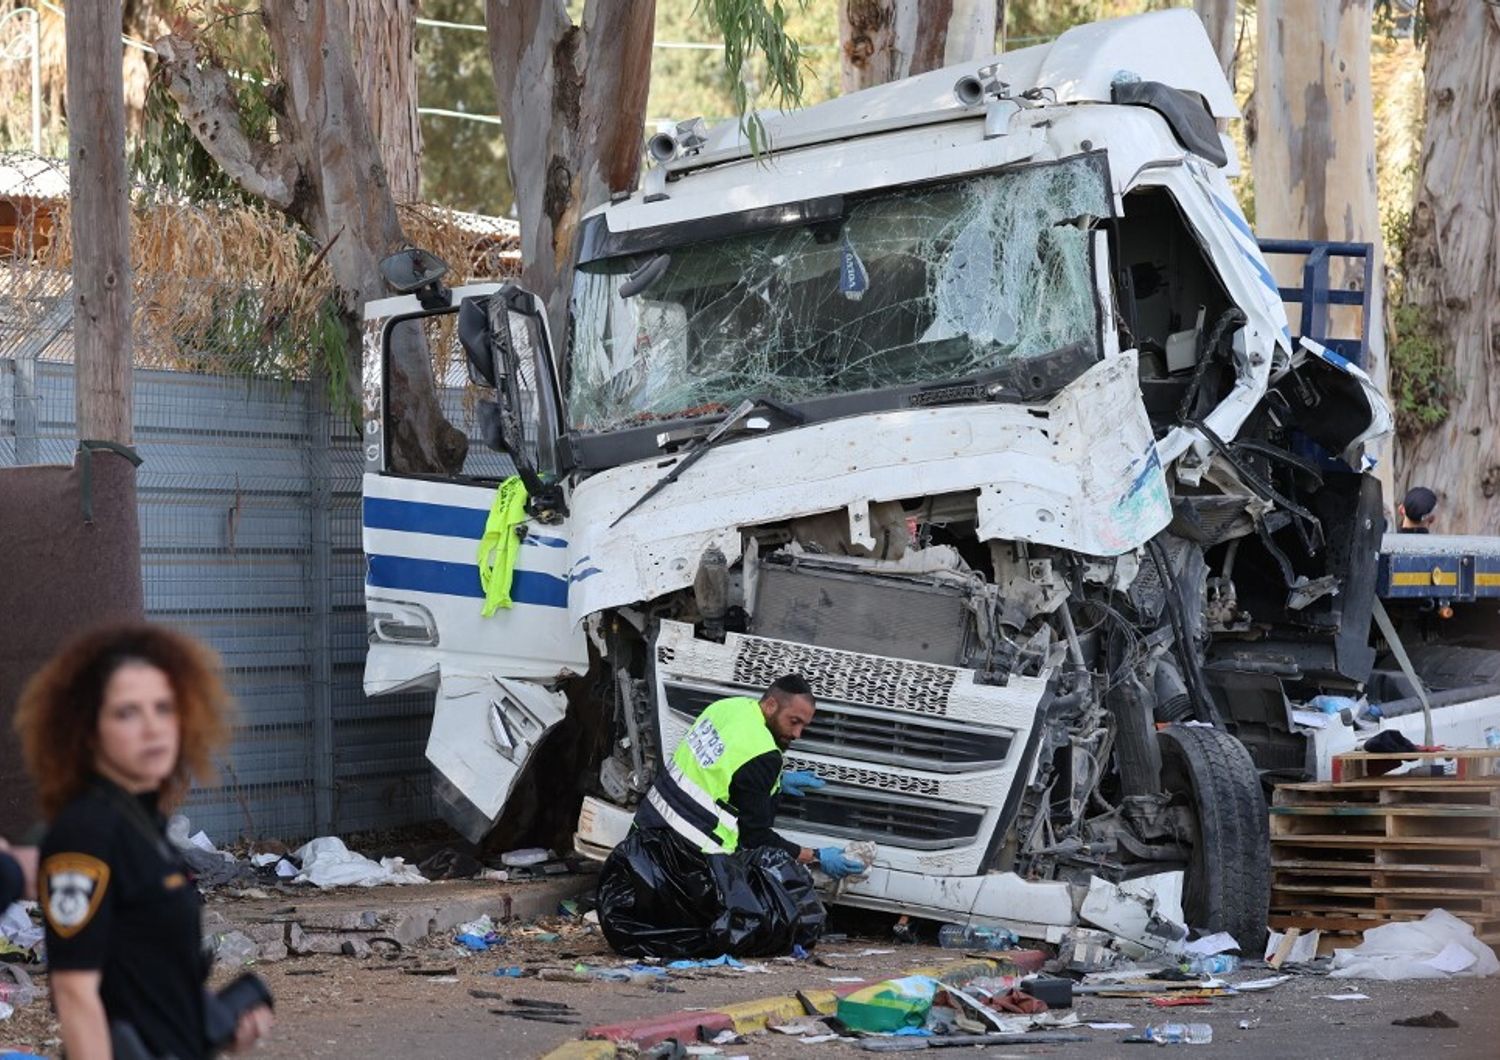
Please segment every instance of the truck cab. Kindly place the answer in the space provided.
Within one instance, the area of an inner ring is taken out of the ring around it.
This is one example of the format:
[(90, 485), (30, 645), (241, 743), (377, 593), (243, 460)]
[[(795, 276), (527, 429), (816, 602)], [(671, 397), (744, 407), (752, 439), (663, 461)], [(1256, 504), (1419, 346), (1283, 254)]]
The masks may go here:
[[(799, 112), (761, 115), (769, 147), (756, 153), (738, 122), (658, 136), (642, 187), (584, 218), (566, 320), (554, 332), (540, 299), (510, 283), (441, 289), (374, 302), (367, 313), (364, 533), (370, 630), (366, 691), (437, 690), (428, 751), (445, 817), (476, 842), (518, 806), (583, 795), (576, 849), (601, 858), (624, 833), (656, 770), (706, 704), (800, 672), (816, 690), (819, 711), (786, 766), (816, 770), (827, 787), (781, 804), (780, 830), (806, 846), (875, 841), (873, 871), (839, 890), (839, 901), (955, 919), (979, 917), (1043, 938), (1073, 923), (1078, 886), (1177, 872), (1186, 921), (1253, 941), (1264, 929), (1268, 893), (1261, 773), (1309, 758), (1288, 704), (1326, 690), (1359, 690), (1376, 662), (1370, 632), (1382, 504), (1364, 446), (1390, 429), (1390, 412), (1357, 363), (1289, 328), (1281, 292), (1227, 182), (1235, 154), (1218, 126), (1240, 114), (1196, 15), (1180, 9), (1078, 27), (1050, 43), (856, 93)], [(434, 478), (391, 466), (387, 438), (405, 428), (391, 377), (394, 344), (427, 343), (453, 417), (476, 437), (461, 473)], [(502, 481), (515, 474), (528, 488), (508, 607), (487, 616), (475, 556)]]

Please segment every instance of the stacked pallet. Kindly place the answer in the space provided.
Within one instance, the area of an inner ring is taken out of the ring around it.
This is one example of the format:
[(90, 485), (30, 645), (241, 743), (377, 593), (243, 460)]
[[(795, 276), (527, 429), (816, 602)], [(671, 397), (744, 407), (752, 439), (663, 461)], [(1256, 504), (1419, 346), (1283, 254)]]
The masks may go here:
[[(1332, 783), (1288, 784), (1275, 789), (1271, 811), (1272, 892), (1270, 926), (1276, 929), (1322, 930), (1325, 934), (1357, 933), (1386, 922), (1418, 919), (1439, 907), (1470, 923), (1484, 942), (1500, 941), (1500, 751), (1483, 749), (1387, 755), (1356, 753), (1336, 757)], [(1422, 766), (1452, 762), (1454, 771), (1445, 775), (1377, 775), (1382, 767), (1416, 758)]]

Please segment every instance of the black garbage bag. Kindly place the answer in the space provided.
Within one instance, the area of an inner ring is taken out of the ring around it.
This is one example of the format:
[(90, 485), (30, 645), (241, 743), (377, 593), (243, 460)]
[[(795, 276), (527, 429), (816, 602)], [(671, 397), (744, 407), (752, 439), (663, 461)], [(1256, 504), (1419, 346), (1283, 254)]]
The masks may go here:
[(729, 955), (743, 957), (788, 954), (795, 944), (809, 949), (822, 933), (826, 913), (816, 893), (811, 874), (787, 852), (770, 846), (711, 856), (696, 850), (669, 830), (634, 829), (606, 861), (600, 876), (597, 907), (601, 927), (611, 947), (622, 956), (676, 959)]

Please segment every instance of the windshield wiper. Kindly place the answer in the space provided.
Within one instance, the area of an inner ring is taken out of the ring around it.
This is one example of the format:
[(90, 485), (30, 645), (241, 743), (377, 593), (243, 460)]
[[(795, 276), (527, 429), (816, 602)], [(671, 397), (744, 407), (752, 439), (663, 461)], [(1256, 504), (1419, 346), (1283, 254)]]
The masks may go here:
[(609, 524), (611, 529), (646, 502), (679, 478), (684, 472), (724, 439), (754, 411), (763, 410), (776, 413), (791, 425), (799, 425), (805, 420), (801, 413), (766, 398), (745, 399), (733, 410), (665, 475), (655, 483)]

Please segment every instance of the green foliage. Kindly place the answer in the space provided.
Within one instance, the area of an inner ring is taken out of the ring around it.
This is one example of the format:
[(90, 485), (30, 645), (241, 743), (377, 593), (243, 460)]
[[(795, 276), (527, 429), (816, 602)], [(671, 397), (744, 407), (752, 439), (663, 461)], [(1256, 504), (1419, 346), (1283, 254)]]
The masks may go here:
[[(750, 0), (698, 0), (695, 10), (704, 14), (722, 36), (724, 69), (733, 103), (753, 152), (759, 154), (766, 146), (764, 123), (750, 107), (756, 95), (747, 79), (751, 54), (758, 54), (763, 58), (770, 100), (783, 109), (799, 105), (803, 91), (803, 56), (800, 44), (786, 32), (787, 9), (779, 0)], [(805, 6), (806, 0), (798, 0), (799, 6)]]
[[(231, 87), (244, 132), (252, 141), (272, 139), (275, 127), (273, 59), (268, 38), (258, 17), (259, 5), (251, 0), (217, 0), (211, 5), (201, 0), (189, 0), (181, 6), (180, 16), (194, 24), (193, 35), (204, 58), (229, 72)], [(185, 125), (157, 67), (154, 71), (145, 96), (141, 133), (132, 146), (129, 162), (136, 183), (196, 202), (229, 202), (251, 205), (256, 201), (223, 171)]]
[(1391, 340), (1388, 352), (1390, 367), (1390, 393), (1395, 410), (1397, 430), (1404, 438), (1417, 435), (1433, 428), (1447, 418), (1454, 387), (1453, 368), (1442, 331), (1424, 307), (1408, 302), (1393, 304), (1391, 312)]
[[(161, 191), (195, 202), (232, 202), (251, 206), (257, 201), (220, 167), (182, 120), (177, 104), (158, 75), (148, 84), (143, 115), (143, 128), (130, 153), (129, 164), (133, 180), (153, 191)], [(232, 84), (245, 133), (253, 140), (268, 138), (275, 123), (265, 83), (246, 79)]]

